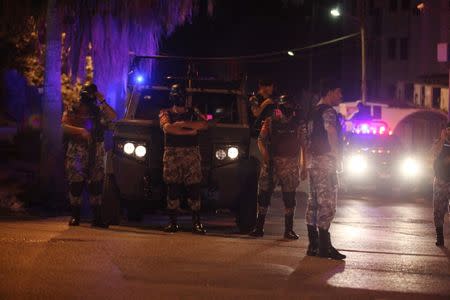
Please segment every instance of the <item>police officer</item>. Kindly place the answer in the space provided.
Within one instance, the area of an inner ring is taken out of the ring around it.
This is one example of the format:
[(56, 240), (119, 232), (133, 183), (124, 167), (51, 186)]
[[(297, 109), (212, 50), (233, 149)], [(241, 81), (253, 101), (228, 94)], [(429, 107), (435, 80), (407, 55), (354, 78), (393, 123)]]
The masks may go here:
[(329, 231), (330, 225), (335, 215), (337, 202), (337, 171), (341, 161), (342, 153), (341, 145), (342, 137), (342, 131), (337, 113), (333, 107), (339, 104), (342, 98), (341, 90), (337, 84), (330, 83), (323, 98), (319, 102), (312, 112), (309, 124), (310, 137), (309, 154), (310, 196), (307, 203), (306, 218), (309, 241), (307, 255), (312, 256), (317, 255), (321, 257), (341, 260), (347, 257), (340, 253), (332, 246)]
[(66, 169), (69, 185), (69, 196), (71, 208), (71, 218), (69, 224), (71, 226), (78, 226), (80, 222), (80, 211), (83, 188), (87, 185), (93, 216), (92, 226), (103, 227), (107, 227), (102, 220), (100, 207), (102, 202), (102, 196), (104, 173), (104, 158), (105, 154), (104, 145), (104, 132), (107, 128), (109, 123), (117, 117), (116, 112), (107, 104), (103, 95), (99, 93), (95, 84), (87, 83), (82, 88), (80, 94), (79, 102), (64, 112), (62, 120), (63, 128), (64, 132), (68, 135), (69, 139), (66, 157)]
[(442, 130), (440, 138), (434, 145), (433, 148), (434, 167), (435, 175), (433, 187), (433, 198), (434, 220), (437, 238), (436, 245), (440, 247), (444, 245), (444, 237), (443, 228), (445, 216), (448, 212), (449, 201), (450, 197), (450, 123), (448, 123), (446, 129)]
[(252, 132), (257, 136), (262, 125), (262, 123), (267, 117), (271, 116), (276, 105), (273, 99), (274, 87), (274, 83), (270, 80), (258, 80), (258, 89), (257, 93), (249, 98), (250, 105), (250, 109), (254, 120), (253, 124), (253, 128)]
[[(262, 237), (264, 234), (264, 225), (274, 188), (277, 183), (281, 184), (283, 202), (285, 207), (285, 227), (284, 238), (292, 240), (300, 238), (293, 230), (293, 221), (296, 204), (295, 193), (296, 189), (299, 184), (299, 165), (300, 159), (305, 156), (300, 154), (300, 149), (305, 150), (306, 132), (306, 123), (299, 115), (300, 111), (294, 109), (293, 105), (283, 95), (278, 102), (278, 108), (274, 110), (273, 115), (266, 118), (262, 125), (258, 140), (258, 145), (263, 159), (263, 163), (260, 174), (259, 181), (258, 204), (258, 213), (255, 229), (249, 234), (254, 237)], [(306, 179), (306, 162), (303, 158), (302, 173), (302, 178)]]
[(193, 110), (186, 107), (186, 99), (184, 90), (180, 85), (176, 84), (171, 87), (170, 94), (170, 100), (172, 108), (160, 111), (160, 125), (165, 135), (165, 144), (163, 160), (163, 178), (167, 186), (167, 206), (170, 223), (164, 230), (168, 232), (175, 232), (179, 230), (177, 222), (177, 216), (180, 206), (180, 202), (183, 195), (183, 191), (186, 190), (188, 202), (192, 211), (192, 220), (193, 224), (192, 231), (195, 234), (205, 234), (205, 230), (201, 222), (199, 213), (201, 205), (200, 192), (200, 184), (202, 179), (201, 168), (201, 158), (199, 148), (198, 131), (207, 129), (207, 123), (201, 115)]

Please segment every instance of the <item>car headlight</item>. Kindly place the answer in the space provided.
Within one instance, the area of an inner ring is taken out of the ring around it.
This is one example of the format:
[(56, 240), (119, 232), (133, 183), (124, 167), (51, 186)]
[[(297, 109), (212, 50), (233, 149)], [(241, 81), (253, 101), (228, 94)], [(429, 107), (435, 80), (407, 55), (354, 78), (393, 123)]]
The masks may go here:
[(135, 155), (139, 158), (141, 158), (145, 156), (146, 155), (146, 151), (147, 151), (145, 146), (140, 145), (135, 148)]
[(215, 155), (218, 160), (223, 160), (227, 157), (227, 153), (222, 149), (220, 149), (216, 151)]
[(354, 154), (356, 155), (351, 156), (348, 161), (347, 168), (351, 173), (356, 174), (360, 174), (364, 173), (367, 169), (368, 168), (368, 164), (367, 160), (364, 156), (359, 154)]
[(239, 153), (239, 151), (237, 147), (229, 147), (227, 153), (229, 158), (234, 160), (235, 159), (238, 157)]
[(128, 154), (129, 155), (133, 154), (135, 150), (135, 145), (133, 143), (129, 142), (128, 142), (124, 144), (123, 149), (124, 153)]
[(401, 169), (402, 174), (406, 177), (414, 177), (419, 175), (421, 170), (421, 168), (420, 164), (417, 160), (410, 157), (408, 158), (407, 158), (402, 162)]

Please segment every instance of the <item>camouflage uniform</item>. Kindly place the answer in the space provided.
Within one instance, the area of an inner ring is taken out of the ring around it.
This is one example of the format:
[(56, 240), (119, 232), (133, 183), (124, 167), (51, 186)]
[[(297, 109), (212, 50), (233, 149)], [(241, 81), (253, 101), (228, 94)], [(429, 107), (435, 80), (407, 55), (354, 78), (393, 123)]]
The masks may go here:
[(85, 183), (88, 188), (90, 204), (94, 206), (101, 206), (104, 175), (104, 168), (105, 152), (103, 138), (104, 131), (110, 123), (102, 110), (98, 109), (93, 113), (83, 104), (78, 104), (66, 113), (68, 124), (75, 126), (84, 128), (91, 133), (92, 139), (90, 143), (77, 137), (71, 137), (69, 141), (66, 156), (66, 174), (69, 184), (69, 197), (71, 206), (80, 206), (82, 201), (82, 193)]
[[(200, 183), (202, 179), (201, 168), (201, 159), (200, 152), (198, 147), (166, 147), (164, 152), (163, 161), (163, 178), (166, 184), (172, 184), (183, 185), (188, 187)], [(172, 199), (168, 197), (167, 204), (168, 209), (178, 209), (180, 205), (180, 198)], [(200, 210), (200, 198), (194, 199), (189, 198), (188, 202), (192, 210), (196, 211)]]
[(265, 119), (263, 123), (259, 136), (259, 142), (269, 146), (270, 155), (272, 166), (272, 170), (270, 170), (268, 164), (264, 163), (261, 169), (259, 180), (258, 203), (258, 213), (255, 227), (249, 235), (255, 237), (263, 237), (264, 233), (264, 225), (274, 188), (277, 184), (281, 184), (282, 194), (282, 198), (285, 208), (285, 230), (284, 239), (296, 240), (300, 237), (294, 232), (293, 227), (294, 217), (296, 204), (295, 191), (299, 184), (299, 156), (303, 139), (303, 131), (301, 128), (305, 126), (293, 111), (292, 113), (280, 114), (281, 110), (276, 110), (274, 115)]
[[(94, 143), (92, 146), (87, 144), (69, 142), (66, 157), (66, 168), (67, 178), (70, 185), (79, 185), (81, 186), (87, 183), (90, 195), (89, 197), (91, 205), (101, 205), (102, 200), (101, 193), (95, 186), (102, 182), (104, 178), (104, 163), (105, 151), (103, 142)], [(73, 205), (80, 206), (82, 198), (78, 193), (69, 193), (70, 204)], [(89, 154), (91, 150), (93, 154)]]
[[(337, 163), (335, 158), (329, 155), (316, 155), (309, 153), (308, 166), (310, 177), (310, 196), (307, 202), (306, 217), (306, 223), (309, 225), (316, 226), (323, 229), (328, 230), (336, 212), (338, 184), (337, 173)], [(332, 107), (323, 112), (322, 116), (323, 120), (324, 128), (333, 127), (340, 130), (340, 126), (337, 122), (337, 113)], [(312, 125), (310, 125), (310, 130), (312, 129)]]
[[(445, 217), (449, 210), (450, 190), (450, 141), (447, 137), (444, 141), (440, 140), (436, 141), (436, 142), (432, 149), (436, 156), (433, 165), (435, 176), (433, 187), (433, 203), (434, 221), (436, 229), (436, 246), (444, 246), (444, 225)], [(450, 130), (450, 122), (447, 125), (446, 131)]]
[[(273, 157), (273, 186), (280, 185), (283, 192), (294, 192), (299, 184), (299, 174), (298, 157)], [(268, 164), (264, 163), (261, 169), (259, 180), (259, 189), (266, 191), (270, 190), (271, 181), (270, 183)]]
[[(289, 155), (285, 156), (275, 154), (272, 160), (272, 178), (270, 178), (268, 163), (263, 163), (261, 169), (258, 183), (259, 187), (258, 211), (261, 215), (267, 213), (268, 207), (270, 204), (270, 199), (274, 188), (279, 184), (284, 195), (290, 194), (294, 194), (299, 184), (299, 152), (301, 143), (304, 141), (304, 126), (297, 126), (296, 131), (296, 137), (293, 145), (285, 145), (288, 147), (297, 148), (294, 155)], [(273, 117), (268, 117), (263, 123), (259, 137), (259, 139), (265, 143), (268, 143), (269, 136), (272, 135), (272, 126), (275, 121), (274, 121)], [(295, 206), (295, 199), (286, 200), (293, 197), (283, 197), (284, 205), (285, 203), (286, 214), (294, 214)], [(267, 197), (260, 197), (266, 193)], [(270, 145), (270, 147), (274, 147), (274, 145)]]
[(449, 208), (450, 190), (450, 182), (435, 177), (433, 187), (433, 198), (434, 218), (434, 222), (436, 227), (442, 227), (444, 224), (444, 220)]
[[(188, 195), (188, 203), (192, 211), (199, 211), (201, 207), (200, 190), (200, 184), (202, 179), (201, 166), (201, 156), (198, 146), (188, 146), (184, 147), (174, 146), (170, 146), (166, 144), (165, 146), (163, 160), (163, 178), (168, 187), (167, 206), (169, 210), (179, 210), (183, 187), (186, 188)], [(170, 110), (163, 110), (160, 114), (160, 125), (163, 129), (165, 125), (173, 122), (171, 115)]]
[(310, 178), (310, 196), (307, 202), (306, 217), (306, 223), (324, 229), (329, 229), (331, 223), (334, 218), (336, 211), (338, 186), (337, 182), (336, 163), (335, 159), (326, 155), (318, 156), (312, 158), (311, 166), (309, 170)]

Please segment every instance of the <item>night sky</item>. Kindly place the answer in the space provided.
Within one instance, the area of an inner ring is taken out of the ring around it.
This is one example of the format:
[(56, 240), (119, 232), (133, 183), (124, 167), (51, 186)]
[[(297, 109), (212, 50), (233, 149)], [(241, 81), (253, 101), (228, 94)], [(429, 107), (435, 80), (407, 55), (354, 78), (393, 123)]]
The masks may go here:
[[(351, 33), (342, 31), (342, 21), (330, 17), (329, 10), (339, 1), (330, 1), (326, 0), (316, 1), (316, 16), (314, 20), (314, 33), (311, 35), (311, 29), (312, 0), (298, 1), (259, 1), (255, 0), (241, 1), (228, 1), (218, 0), (215, 4), (213, 16), (208, 16), (205, 7), (193, 18), (192, 23), (178, 28), (173, 34), (161, 42), (160, 53), (171, 55), (196, 56), (230, 56), (249, 55), (301, 47)], [(302, 89), (308, 88), (309, 74), (309, 51), (303, 51), (292, 57), (286, 55), (250, 63), (243, 63), (240, 70), (247, 73), (249, 78), (248, 87), (249, 91), (255, 89), (257, 79), (268, 78), (275, 80), (280, 93), (287, 93), (293, 96), (300, 96)], [(320, 78), (341, 77), (341, 54), (342, 48), (340, 44), (336, 44), (313, 50), (313, 86), (317, 86)], [(199, 73), (202, 77), (212, 75)]]

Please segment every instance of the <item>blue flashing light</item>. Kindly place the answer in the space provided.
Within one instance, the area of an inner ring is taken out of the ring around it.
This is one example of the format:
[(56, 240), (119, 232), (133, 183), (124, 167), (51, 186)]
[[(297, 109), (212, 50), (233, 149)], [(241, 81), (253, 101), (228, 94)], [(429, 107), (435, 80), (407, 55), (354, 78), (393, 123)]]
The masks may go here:
[(144, 81), (144, 76), (142, 75), (136, 75), (135, 79), (136, 83), (143, 83)]

